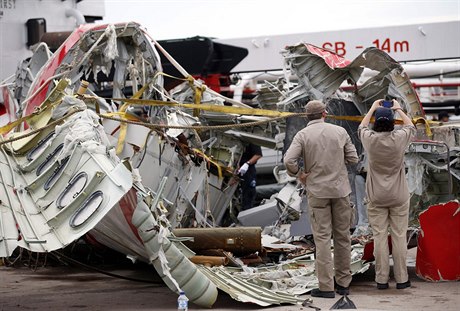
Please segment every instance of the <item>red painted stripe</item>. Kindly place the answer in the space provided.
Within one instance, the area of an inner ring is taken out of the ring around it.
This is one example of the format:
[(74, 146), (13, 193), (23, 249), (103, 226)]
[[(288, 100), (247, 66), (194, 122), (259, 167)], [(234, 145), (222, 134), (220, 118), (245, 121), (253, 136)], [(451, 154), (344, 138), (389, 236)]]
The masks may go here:
[(127, 222), (133, 233), (141, 243), (142, 241), (141, 237), (140, 237), (137, 229), (132, 223), (132, 217), (135, 209), (137, 205), (137, 201), (136, 190), (132, 187), (121, 199), (119, 202), (120, 207)]

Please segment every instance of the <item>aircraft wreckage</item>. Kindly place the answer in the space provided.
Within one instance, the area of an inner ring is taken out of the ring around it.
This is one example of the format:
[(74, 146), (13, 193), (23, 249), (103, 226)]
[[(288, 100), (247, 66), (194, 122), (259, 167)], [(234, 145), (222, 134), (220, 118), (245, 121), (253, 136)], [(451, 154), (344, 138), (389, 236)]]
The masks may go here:
[[(112, 25), (83, 25), (73, 32), (55, 53), (51, 54), (45, 44), (38, 45), (33, 56), (20, 65), (13, 82), (3, 90), (4, 104), (10, 123), (0, 128), (0, 257), (9, 257), (18, 246), (36, 252), (50, 252), (63, 248), (83, 236), (120, 252), (132, 259), (151, 263), (172, 291), (184, 290), (191, 301), (198, 305), (210, 307), (216, 301), (218, 287), (236, 300), (264, 305), (302, 302), (298, 295), (306, 293), (316, 286), (313, 251), (286, 242), (310, 233), (308, 215), (301, 188), (281, 167), (274, 170), (278, 182), (284, 188), (259, 206), (238, 214), (239, 227), (222, 227), (227, 217), (235, 217), (238, 177), (234, 174), (245, 144), (249, 142), (281, 150), (286, 149), (296, 132), (306, 124), (302, 108), (309, 100), (319, 99), (328, 103), (329, 120), (346, 128), (363, 159), (358, 166), (348, 168), (358, 217), (354, 236), (357, 241), (351, 254), (353, 274), (365, 271), (369, 264), (362, 257), (365, 243), (371, 240), (364, 204), (365, 155), (356, 134), (358, 122), (373, 101), (388, 94), (396, 98), (414, 119), (419, 135), (409, 148), (406, 155), (407, 175), (411, 191), (411, 221), (419, 229), (418, 214), (423, 211), (419, 238), (424, 249), (420, 261), (429, 266), (433, 250), (429, 235), (436, 231), (423, 228), (426, 217), (430, 227), (434, 220), (430, 214), (444, 213), (453, 229), (458, 225), (458, 201), (460, 170), (459, 124), (429, 124), (411, 83), (401, 66), (380, 49), (369, 48), (351, 62), (328, 51), (303, 43), (287, 47), (283, 54), (290, 77), (263, 85), (255, 99), (256, 109), (216, 93), (192, 77), (154, 40), (136, 23)], [(160, 54), (176, 67), (183, 77), (169, 77), (181, 83), (176, 88), (165, 90)], [(416, 271), (425, 279), (459, 279), (450, 269), (444, 276), (442, 267), (434, 271), (422, 267)], [(281, 261), (269, 266), (261, 264), (260, 253), (282, 251), (289, 254)], [(449, 201), (450, 209), (431, 211), (431, 205)], [(354, 88), (352, 92), (345, 92), (341, 87), (345, 81)], [(458, 254), (458, 243), (453, 243), (448, 251)], [(256, 261), (258, 266), (247, 266)]]

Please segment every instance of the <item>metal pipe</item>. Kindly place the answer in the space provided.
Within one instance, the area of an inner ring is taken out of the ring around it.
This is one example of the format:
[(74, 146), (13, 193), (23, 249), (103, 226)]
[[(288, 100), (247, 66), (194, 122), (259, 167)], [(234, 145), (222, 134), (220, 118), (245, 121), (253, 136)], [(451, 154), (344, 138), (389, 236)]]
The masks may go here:
[(185, 241), (182, 243), (194, 251), (198, 251), (212, 249), (222, 249), (231, 252), (236, 255), (246, 255), (262, 251), (261, 232), (261, 227), (232, 227), (230, 228), (178, 228), (173, 230), (173, 234), (178, 237), (193, 237), (193, 241)]
[(460, 85), (460, 83), (444, 83), (440, 82), (436, 83), (417, 83), (413, 82), (412, 85), (416, 88), (433, 87), (459, 87)]
[(68, 17), (73, 17), (77, 20), (76, 21), (77, 26), (84, 24), (86, 24), (86, 21), (83, 14), (79, 11), (73, 8), (69, 8), (65, 10), (65, 16)]

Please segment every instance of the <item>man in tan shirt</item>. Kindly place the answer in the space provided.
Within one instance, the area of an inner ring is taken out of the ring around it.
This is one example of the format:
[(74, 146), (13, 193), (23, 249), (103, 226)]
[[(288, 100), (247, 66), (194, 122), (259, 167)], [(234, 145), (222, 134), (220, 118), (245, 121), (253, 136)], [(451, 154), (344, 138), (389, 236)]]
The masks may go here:
[[(395, 288), (402, 289), (411, 286), (408, 276), (406, 264), (407, 248), (407, 241), (406, 236), (408, 224), (409, 201), (410, 197), (405, 173), (404, 158), (405, 151), (415, 134), (416, 129), (411, 120), (403, 111), (399, 103), (395, 99), (391, 102), (392, 108), (381, 107), (383, 100), (376, 100), (359, 126), (358, 133), (368, 157), (368, 166), (366, 184), (366, 188), (368, 203), (368, 219), (373, 232), (376, 279), (377, 289), (387, 289), (390, 269), (389, 262), (388, 228), (390, 228), (394, 269), (394, 275), (397, 283)], [(399, 129), (394, 129), (394, 122), (393, 111), (397, 111), (403, 122), (403, 127)], [(368, 124), (375, 111), (375, 119), (373, 130), (369, 129)]]
[[(358, 162), (357, 152), (346, 130), (339, 126), (324, 122), (327, 113), (325, 104), (317, 100), (309, 102), (306, 106), (307, 117), (310, 121), (305, 128), (296, 134), (284, 157), (284, 163), (290, 176), (296, 176), (307, 187), (309, 212), (313, 235), (316, 247), (316, 271), (319, 283), (319, 289), (314, 289), (310, 294), (315, 297), (334, 298), (334, 269), (337, 286), (337, 294), (349, 294), (349, 285), (351, 281), (350, 262), (351, 251), (350, 232), (350, 226), (352, 215), (352, 209), (349, 198), (351, 191), (346, 164), (353, 164)], [(334, 265), (332, 262), (330, 244), (333, 234), (334, 250)], [(298, 161), (300, 157), (303, 161), (303, 169), (299, 168)]]

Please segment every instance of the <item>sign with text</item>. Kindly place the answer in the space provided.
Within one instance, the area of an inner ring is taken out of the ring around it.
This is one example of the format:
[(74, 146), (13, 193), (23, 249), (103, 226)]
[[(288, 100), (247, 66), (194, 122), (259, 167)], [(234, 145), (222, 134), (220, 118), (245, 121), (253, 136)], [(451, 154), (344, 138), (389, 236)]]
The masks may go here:
[(278, 70), (283, 68), (283, 58), (280, 52), (287, 46), (295, 45), (302, 42), (311, 44), (328, 49), (347, 59), (352, 60), (369, 47), (376, 47), (388, 53), (391, 57), (400, 62), (409, 61), (460, 58), (460, 45), (458, 41), (460, 34), (460, 21), (444, 22), (373, 28), (297, 34), (221, 40), (216, 41), (231, 45), (247, 48), (250, 54), (238, 65), (231, 72), (246, 72)]

